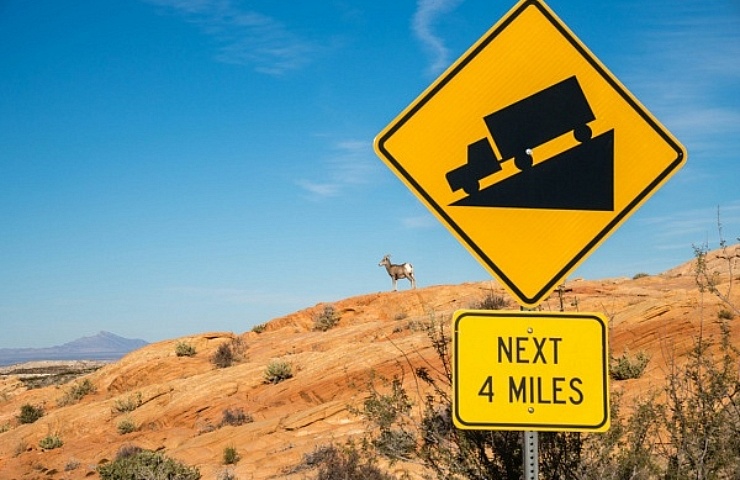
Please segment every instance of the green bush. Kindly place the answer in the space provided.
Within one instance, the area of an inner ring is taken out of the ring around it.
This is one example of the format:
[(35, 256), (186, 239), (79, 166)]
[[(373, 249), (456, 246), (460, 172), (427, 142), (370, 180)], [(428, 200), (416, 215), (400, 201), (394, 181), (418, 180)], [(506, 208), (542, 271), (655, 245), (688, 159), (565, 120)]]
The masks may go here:
[(113, 462), (97, 466), (97, 470), (102, 480), (199, 480), (201, 476), (198, 467), (191, 467), (170, 458), (159, 452), (144, 450), (134, 446), (123, 446), (119, 451)]
[(63, 443), (62, 439), (57, 435), (52, 435), (50, 434), (43, 438), (39, 442), (39, 447), (46, 450), (50, 450), (62, 447)]
[(117, 430), (119, 434), (123, 435), (134, 432), (139, 429), (136, 424), (131, 418), (126, 418), (122, 420), (117, 424)]
[(283, 360), (272, 360), (265, 369), (264, 376), (265, 383), (276, 384), (293, 377), (292, 368), (291, 364)]
[(323, 311), (319, 314), (314, 316), (314, 323), (313, 330), (325, 332), (334, 327), (339, 322), (340, 318), (335, 309), (333, 305), (325, 305)]
[(267, 326), (264, 322), (263, 324), (259, 324), (254, 326), (253, 325), (252, 332), (257, 333), (262, 333), (266, 330)]
[(648, 273), (642, 272), (638, 272), (640, 273), (636, 273), (632, 278), (633, 280), (637, 280), (641, 278), (649, 277), (650, 276)]
[(141, 392), (137, 392), (136, 395), (131, 395), (123, 399), (118, 399), (115, 401), (114, 408), (116, 412), (121, 413), (127, 413), (131, 412), (135, 410), (143, 404), (142, 396)]
[(38, 406), (34, 406), (30, 404), (25, 404), (21, 406), (20, 415), (17, 417), (19, 422), (22, 424), (28, 424), (33, 423), (44, 415), (44, 411), (42, 407)]
[(191, 345), (187, 343), (183, 342), (178, 342), (175, 349), (176, 356), (181, 357), (185, 356), (190, 358), (196, 354), (196, 348)]
[(640, 351), (633, 358), (626, 349), (621, 357), (616, 359), (612, 358), (610, 369), (611, 376), (616, 380), (620, 380), (635, 379), (641, 377), (645, 370), (650, 360), (650, 356), (644, 351)]
[(223, 463), (226, 465), (231, 465), (235, 464), (239, 461), (240, 457), (235, 447), (231, 446), (224, 447), (223, 456)]
[(86, 379), (81, 382), (75, 384), (70, 387), (62, 398), (57, 401), (58, 406), (64, 406), (73, 404), (78, 402), (87, 395), (95, 392), (96, 388), (92, 382), (88, 379)]
[(734, 313), (731, 311), (727, 309), (720, 309), (718, 312), (718, 318), (721, 320), (732, 320), (734, 317)]

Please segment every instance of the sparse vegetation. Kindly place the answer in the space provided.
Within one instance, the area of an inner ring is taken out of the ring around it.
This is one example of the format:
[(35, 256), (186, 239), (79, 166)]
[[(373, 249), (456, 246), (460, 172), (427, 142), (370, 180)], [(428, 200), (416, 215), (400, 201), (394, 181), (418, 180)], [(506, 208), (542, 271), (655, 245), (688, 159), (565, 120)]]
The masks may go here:
[(51, 434), (42, 438), (39, 442), (39, 447), (45, 450), (50, 450), (62, 447), (63, 446), (63, 442), (60, 436), (55, 434)]
[(242, 408), (230, 408), (225, 409), (222, 413), (222, 419), (219, 426), (223, 426), (227, 425), (234, 426), (238, 426), (249, 423), (253, 422), (253, 417), (249, 414), (244, 412)]
[(142, 449), (135, 446), (123, 446), (118, 452), (114, 461), (97, 467), (101, 480), (198, 480), (202, 477), (197, 467), (191, 467), (170, 458), (161, 453)]
[(498, 295), (493, 293), (489, 293), (483, 299), (476, 303), (471, 306), (472, 309), (483, 310), (502, 310), (508, 308), (508, 303), (502, 295)]
[(227, 343), (220, 344), (215, 353), (211, 358), (211, 362), (218, 368), (227, 368), (238, 362), (243, 361), (246, 357), (247, 344), (241, 337), (235, 336)]
[(251, 331), (258, 334), (262, 333), (266, 330), (267, 326), (267, 324), (264, 323), (260, 324), (254, 325)]
[(718, 319), (723, 320), (733, 320), (734, 316), (733, 312), (727, 309), (720, 309), (718, 312)]
[(84, 397), (89, 394), (94, 393), (96, 389), (95, 385), (88, 379), (84, 379), (83, 381), (72, 385), (66, 392), (64, 396), (57, 401), (58, 406), (65, 406), (77, 403)]
[(643, 374), (650, 361), (650, 356), (644, 351), (639, 351), (635, 356), (630, 355), (628, 350), (625, 350), (619, 358), (611, 358), (610, 373), (615, 380), (624, 380), (640, 378)]
[(218, 473), (217, 476), (216, 480), (237, 480), (236, 474), (231, 469), (227, 468)]
[(396, 480), (395, 476), (384, 472), (377, 466), (372, 456), (363, 456), (357, 448), (350, 444), (347, 448), (341, 449), (333, 445), (327, 445), (319, 447), (309, 454), (304, 455), (301, 464), (286, 473), (295, 473), (306, 470), (317, 469), (315, 480)]
[(123, 435), (127, 434), (132, 433), (138, 430), (138, 427), (134, 421), (130, 418), (125, 418), (117, 423), (117, 430), (119, 434)]
[(36, 406), (29, 404), (25, 404), (21, 406), (20, 415), (17, 417), (20, 424), (28, 424), (33, 423), (44, 415), (44, 409), (40, 406)]
[(238, 452), (235, 447), (231, 446), (226, 446), (223, 451), (223, 463), (226, 465), (233, 465), (237, 463), (240, 459)]
[(15, 446), (13, 452), (14, 456), (16, 457), (22, 454), (28, 450), (29, 449), (29, 445), (27, 444), (25, 440), (19, 440), (17, 444)]
[(181, 357), (192, 357), (196, 355), (196, 351), (195, 347), (185, 342), (178, 342), (175, 347), (176, 356)]
[(313, 330), (325, 332), (336, 326), (340, 319), (340, 315), (336, 311), (334, 306), (329, 304), (330, 305), (325, 305), (323, 311), (319, 314), (314, 316), (314, 323)]
[(142, 393), (138, 392), (134, 395), (129, 395), (128, 397), (121, 399), (117, 399), (114, 404), (114, 410), (118, 413), (129, 413), (135, 410), (143, 404)]
[(233, 365), (235, 360), (233, 351), (230, 344), (226, 343), (222, 343), (218, 348), (216, 352), (213, 356), (211, 360), (214, 365), (218, 368), (227, 368)]
[(276, 384), (293, 377), (292, 366), (291, 364), (284, 360), (272, 360), (267, 366), (263, 374), (265, 383)]
[(633, 280), (637, 280), (643, 278), (651, 276), (647, 273), (643, 272), (637, 272), (632, 278)]
[(81, 465), (80, 461), (73, 457), (69, 459), (65, 465), (65, 469), (63, 469), (67, 472), (75, 470)]

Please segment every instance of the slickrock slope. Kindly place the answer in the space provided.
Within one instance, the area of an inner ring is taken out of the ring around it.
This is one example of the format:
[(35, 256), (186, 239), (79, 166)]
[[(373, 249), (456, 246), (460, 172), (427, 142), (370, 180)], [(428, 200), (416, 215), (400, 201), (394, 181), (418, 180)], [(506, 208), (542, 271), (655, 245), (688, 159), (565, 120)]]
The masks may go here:
[[(238, 479), (303, 478), (306, 472), (289, 475), (284, 472), (318, 446), (363, 434), (366, 425), (347, 411), (347, 405), (361, 405), (372, 371), (388, 377), (405, 372), (404, 379), (411, 393), (416, 391), (411, 365), (439, 364), (422, 325), (436, 317), (448, 322), (453, 311), (481, 302), (489, 293), (505, 294), (493, 281), (370, 294), (333, 303), (341, 318), (337, 326), (325, 332), (313, 331), (314, 317), (324, 311), (324, 303), (269, 322), (262, 333), (206, 333), (152, 344), (77, 380), (88, 379), (97, 389), (77, 403), (64, 406), (57, 404), (73, 384), (28, 390), (14, 377), (0, 381), (0, 432), (0, 475), (1, 479), (70, 479), (97, 478), (96, 465), (113, 459), (120, 446), (127, 444), (163, 451), (169, 456), (200, 468), (204, 479), (215, 479), (221, 470), (224, 448), (235, 447), (242, 459), (232, 468)], [(623, 390), (628, 399), (664, 384), (667, 361), (684, 356), (703, 323), (704, 335), (717, 334), (716, 317), (723, 307), (715, 296), (697, 291), (691, 262), (663, 274), (635, 279), (569, 280), (562, 298), (566, 311), (603, 311), (610, 319), (610, 348), (614, 355), (645, 350), (653, 357), (643, 378), (612, 383), (612, 390)], [(216, 368), (211, 359), (220, 344), (243, 345), (243, 358), (229, 368)], [(294, 377), (277, 384), (265, 384), (263, 375), (267, 365), (276, 358), (292, 363)], [(42, 405), (46, 414), (35, 423), (22, 425), (16, 420), (23, 404)], [(226, 409), (241, 409), (254, 420), (240, 426), (219, 426)], [(58, 434), (65, 444), (59, 449), (42, 450), (38, 442), (48, 434)], [(174, 350), (181, 341), (195, 347), (194, 357), (178, 357)], [(140, 428), (135, 433), (119, 434), (117, 424), (129, 418)], [(717, 269), (727, 272), (727, 261), (715, 258), (717, 253), (710, 254), (710, 271)], [(560, 310), (560, 297), (556, 294), (541, 306), (545, 310)], [(142, 404), (130, 413), (119, 413), (121, 405), (133, 402)], [(740, 328), (733, 328), (733, 343), (740, 347)], [(740, 287), (732, 291), (733, 304), (740, 305)], [(729, 275), (720, 276), (722, 292), (728, 288)], [(734, 282), (740, 281), (740, 268), (736, 268)]]

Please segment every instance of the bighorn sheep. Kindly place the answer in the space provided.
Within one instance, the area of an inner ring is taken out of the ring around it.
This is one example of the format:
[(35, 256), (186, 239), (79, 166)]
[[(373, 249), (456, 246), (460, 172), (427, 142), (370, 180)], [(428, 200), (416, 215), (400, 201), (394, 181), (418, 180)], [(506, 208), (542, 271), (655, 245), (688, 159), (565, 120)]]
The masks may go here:
[(405, 278), (410, 281), (412, 288), (416, 289), (416, 282), (413, 273), (413, 267), (410, 263), (396, 264), (392, 264), (390, 260), (390, 254), (384, 256), (378, 265), (380, 266), (384, 266), (392, 280), (393, 291), (397, 291), (397, 280)]

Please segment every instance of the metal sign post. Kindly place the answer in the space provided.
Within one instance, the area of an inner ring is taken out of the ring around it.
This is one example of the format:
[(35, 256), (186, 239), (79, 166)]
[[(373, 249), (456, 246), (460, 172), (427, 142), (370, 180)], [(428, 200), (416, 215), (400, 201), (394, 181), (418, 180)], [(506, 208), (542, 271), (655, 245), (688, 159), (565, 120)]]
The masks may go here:
[(539, 476), (538, 471), (538, 432), (534, 431), (523, 431), (523, 460), (524, 480), (538, 480)]

